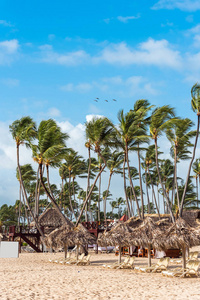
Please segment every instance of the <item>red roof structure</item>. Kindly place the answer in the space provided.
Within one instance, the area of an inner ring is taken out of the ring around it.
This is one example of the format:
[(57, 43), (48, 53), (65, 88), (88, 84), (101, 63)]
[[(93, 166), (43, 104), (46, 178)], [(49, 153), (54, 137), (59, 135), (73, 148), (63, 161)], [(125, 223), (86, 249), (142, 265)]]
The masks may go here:
[(123, 221), (124, 222), (128, 220), (129, 219), (127, 215), (123, 215), (120, 219), (120, 221)]

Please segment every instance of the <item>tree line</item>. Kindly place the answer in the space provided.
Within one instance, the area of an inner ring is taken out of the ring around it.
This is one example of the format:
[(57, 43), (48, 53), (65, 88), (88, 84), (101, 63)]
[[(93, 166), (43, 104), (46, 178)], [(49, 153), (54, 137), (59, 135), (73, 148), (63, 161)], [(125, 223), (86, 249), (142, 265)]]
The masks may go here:
[[(15, 205), (15, 210), (18, 214), (17, 219), (18, 224), (22, 223), (26, 224), (34, 220), (39, 231), (43, 234), (38, 224), (38, 216), (49, 207), (54, 207), (63, 220), (67, 222), (69, 218), (77, 223), (81, 221), (105, 220), (109, 218), (119, 217), (125, 212), (130, 217), (137, 214), (142, 220), (145, 213), (156, 213), (160, 216), (161, 211), (170, 215), (173, 222), (176, 215), (182, 216), (183, 209), (199, 208), (198, 194), (200, 175), (200, 160), (195, 158), (199, 132), (200, 110), (200, 85), (196, 84), (191, 89), (192, 99), (191, 103), (193, 111), (197, 113), (197, 129), (193, 130), (194, 123), (188, 118), (183, 118), (176, 116), (174, 108), (167, 105), (156, 107), (152, 105), (148, 101), (143, 99), (137, 100), (129, 111), (120, 110), (118, 114), (118, 124), (114, 124), (106, 117), (94, 118), (85, 124), (86, 141), (85, 146), (88, 152), (88, 159), (84, 159), (80, 154), (73, 149), (67, 147), (68, 134), (63, 132), (54, 120), (50, 119), (41, 121), (38, 127), (32, 118), (27, 116), (13, 122), (9, 127), (16, 144), (17, 165), (16, 176), (19, 182), (19, 199)], [(35, 172), (31, 164), (20, 165), (20, 151), (22, 144), (31, 149), (33, 161), (37, 163), (37, 169)], [(112, 201), (111, 186), (112, 178), (116, 174), (121, 177), (123, 194), (116, 201)], [(169, 151), (172, 159), (160, 159), (161, 153), (159, 146), (159, 137), (164, 134), (171, 144)], [(185, 180), (177, 176), (179, 164), (185, 160), (189, 160), (188, 172)], [(60, 188), (50, 182), (50, 172), (51, 168), (57, 168), (61, 179)], [(101, 188), (105, 170), (110, 174), (106, 190), (102, 192)], [(85, 178), (86, 184), (85, 188), (80, 187), (77, 178)], [(137, 153), (137, 161), (132, 162), (129, 155), (133, 152)], [(111, 211), (107, 211), (107, 203), (110, 199)], [(101, 200), (103, 204), (103, 212), (100, 208)], [(192, 168), (195, 176), (190, 176)], [(193, 177), (196, 179), (194, 184)]]

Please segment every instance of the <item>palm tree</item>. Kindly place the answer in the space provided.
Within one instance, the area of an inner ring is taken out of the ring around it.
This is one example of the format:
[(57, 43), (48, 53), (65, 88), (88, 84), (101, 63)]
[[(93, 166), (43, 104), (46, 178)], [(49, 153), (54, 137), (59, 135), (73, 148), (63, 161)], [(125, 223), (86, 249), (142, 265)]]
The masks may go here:
[(107, 168), (109, 169), (110, 173), (109, 178), (108, 185), (104, 200), (104, 220), (106, 220), (106, 203), (109, 191), (111, 180), (112, 176), (115, 174), (120, 174), (122, 173), (121, 169), (121, 165), (123, 161), (123, 157), (122, 159), (123, 154), (121, 152), (117, 152), (116, 149), (112, 154), (110, 158), (107, 161)]
[(196, 186), (196, 192), (197, 206), (198, 208), (198, 182), (200, 182), (200, 159), (196, 159), (192, 166), (193, 170), (194, 174), (195, 172)]
[[(136, 126), (141, 128), (144, 130), (139, 134), (143, 135), (143, 141), (141, 142), (148, 142), (149, 138), (147, 135), (147, 126), (149, 123), (150, 119), (148, 116), (149, 111), (150, 111), (153, 106), (150, 106), (150, 103), (145, 99), (140, 99), (135, 102), (133, 111), (136, 115), (136, 123), (135, 121)], [(140, 188), (141, 199), (142, 213), (142, 218), (144, 218), (144, 207), (143, 209), (144, 203), (143, 195), (142, 180), (141, 168), (140, 155), (140, 151), (143, 150), (140, 146), (140, 140), (138, 140), (137, 145), (138, 165), (139, 176)], [(144, 138), (146, 135), (146, 139)]]
[(76, 225), (79, 223), (84, 210), (89, 198), (98, 179), (104, 170), (106, 166), (106, 159), (103, 157), (102, 152), (102, 147), (108, 146), (112, 146), (113, 145), (113, 141), (112, 137), (113, 133), (113, 124), (106, 118), (93, 118), (91, 121), (86, 124), (86, 138), (90, 140), (91, 142), (92, 148), (95, 152), (103, 161), (103, 165), (101, 169), (97, 175), (91, 188), (83, 204), (83, 206), (79, 216), (77, 220)]
[(138, 122), (138, 115), (132, 111), (131, 111), (126, 114), (125, 115), (122, 109), (118, 114), (119, 125), (116, 129), (116, 135), (117, 143), (122, 150), (123, 148), (124, 154), (123, 174), (124, 180), (124, 187), (128, 211), (128, 215), (130, 218), (130, 207), (128, 201), (128, 199), (126, 193), (125, 171), (125, 163), (127, 163), (130, 184), (133, 192), (133, 194), (136, 200), (137, 208), (139, 213), (139, 217), (142, 218), (139, 207), (139, 204), (137, 198), (131, 178), (129, 160), (129, 152), (130, 150), (134, 150), (138, 149), (136, 147), (139, 142), (143, 142), (146, 137), (144, 137), (144, 127), (141, 122), (141, 126), (137, 126)]
[(28, 116), (27, 116), (13, 122), (9, 127), (12, 136), (16, 143), (17, 153), (17, 164), (19, 175), (19, 177), (26, 203), (37, 228), (40, 233), (41, 237), (44, 238), (44, 235), (33, 213), (29, 204), (27, 195), (22, 177), (19, 158), (19, 147), (24, 144), (26, 147), (30, 147), (30, 145), (31, 141), (35, 139), (36, 135), (36, 125), (32, 118)]
[(196, 136), (193, 150), (193, 154), (190, 162), (187, 176), (183, 193), (181, 201), (180, 210), (180, 216), (182, 216), (183, 207), (186, 194), (187, 186), (189, 181), (190, 175), (191, 170), (192, 166), (195, 156), (198, 139), (199, 134), (200, 116), (200, 84), (197, 83), (192, 87), (191, 92), (192, 99), (191, 102), (192, 110), (197, 113), (197, 125)]
[(61, 132), (59, 127), (54, 120), (50, 119), (45, 121), (41, 121), (40, 126), (39, 124), (37, 135), (38, 141), (38, 145), (32, 145), (33, 156), (33, 160), (38, 163), (39, 167), (40, 177), (41, 183), (44, 189), (47, 196), (50, 200), (56, 210), (63, 220), (64, 222), (68, 223), (69, 221), (61, 211), (52, 193), (49, 181), (49, 172), (47, 174), (48, 190), (44, 183), (43, 176), (43, 166), (46, 166), (47, 173), (49, 166), (54, 167), (59, 167), (62, 160), (66, 154), (68, 150), (65, 145), (65, 141), (68, 137), (68, 135)]
[(179, 214), (180, 212), (180, 200), (178, 191), (177, 172), (177, 162), (181, 160), (185, 160), (189, 158), (188, 154), (192, 153), (187, 148), (193, 146), (193, 144), (191, 144), (190, 139), (196, 135), (196, 131), (192, 131), (190, 130), (193, 125), (193, 122), (189, 119), (187, 118), (183, 119), (179, 119), (173, 122), (173, 123), (170, 128), (169, 127), (166, 131), (166, 135), (171, 144), (171, 154), (174, 159), (174, 183), (176, 188), (176, 192), (178, 204)]
[(174, 109), (167, 105), (165, 106), (159, 107), (154, 110), (151, 116), (150, 129), (150, 134), (155, 143), (156, 164), (159, 179), (167, 204), (173, 223), (174, 221), (174, 217), (168, 196), (164, 187), (161, 177), (158, 162), (158, 146), (157, 142), (158, 138), (162, 133), (162, 132), (167, 130), (174, 121), (176, 119), (172, 118), (174, 119), (171, 118), (174, 117)]
[(64, 164), (63, 162), (63, 167), (67, 169), (68, 170), (68, 174), (69, 182), (68, 181), (69, 187), (69, 198), (70, 206), (72, 213), (74, 216), (76, 218), (72, 204), (71, 193), (71, 179), (73, 172), (75, 177), (75, 170), (80, 167), (80, 162), (82, 158), (83, 157), (77, 154), (79, 153), (73, 150), (74, 149), (69, 149), (68, 153), (64, 156), (65, 160)]

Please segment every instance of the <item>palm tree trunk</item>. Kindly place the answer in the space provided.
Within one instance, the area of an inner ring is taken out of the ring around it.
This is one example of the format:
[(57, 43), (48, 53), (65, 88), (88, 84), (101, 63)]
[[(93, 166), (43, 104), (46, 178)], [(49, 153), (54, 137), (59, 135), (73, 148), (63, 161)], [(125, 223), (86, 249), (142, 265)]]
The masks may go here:
[(22, 189), (26, 202), (28, 208), (37, 228), (40, 234), (42, 239), (44, 239), (44, 235), (34, 215), (31, 209), (28, 199), (24, 185), (22, 177), (21, 170), (19, 162), (19, 145), (17, 145), (17, 163), (19, 174), (20, 181)]
[(52, 204), (57, 212), (60, 216), (63, 221), (68, 224), (69, 224), (69, 221), (65, 216), (60, 210), (54, 198), (49, 192), (46, 187), (43, 180), (42, 164), (41, 162), (39, 165), (39, 170), (41, 183), (44, 189), (46, 194), (49, 198), (52, 203)]
[(21, 192), (22, 194), (21, 188), (21, 184), (20, 182), (19, 196), (19, 202), (20, 200), (19, 207), (18, 221), (18, 226), (20, 226), (21, 211), (22, 202), (21, 199)]
[(192, 166), (195, 156), (195, 155), (197, 144), (199, 133), (200, 116), (198, 113), (198, 116), (197, 129), (195, 143), (194, 145), (192, 158), (190, 163), (187, 176), (184, 189), (181, 201), (180, 213), (180, 217), (182, 217), (183, 206), (186, 194), (186, 192), (190, 176), (190, 174)]
[(130, 208), (127, 195), (126, 186), (126, 180), (125, 173), (125, 169), (126, 155), (124, 155), (123, 170), (124, 185), (124, 190), (125, 194), (126, 202), (128, 213), (128, 215), (129, 219), (131, 215), (130, 212)]
[(198, 207), (198, 178), (196, 176), (196, 188), (197, 202), (197, 209)]
[[(88, 148), (88, 157), (89, 157), (88, 159), (89, 163), (88, 168), (87, 183), (86, 195), (86, 199), (87, 197), (90, 185), (90, 177), (91, 161), (90, 146)], [(91, 216), (91, 212), (90, 208), (91, 204), (91, 197), (89, 200), (89, 204), (90, 218)], [(87, 218), (87, 203), (86, 205), (86, 220)]]
[(97, 181), (99, 177), (104, 170), (106, 166), (106, 164), (105, 164), (97, 175), (93, 184), (83, 204), (81, 211), (79, 215), (75, 226), (77, 226), (79, 223), (84, 211), (86, 205), (88, 200), (90, 197)]
[(104, 200), (104, 221), (106, 221), (106, 203), (109, 190), (110, 186), (111, 178), (113, 173), (111, 171), (110, 173), (109, 180), (107, 189), (106, 194)]
[(128, 170), (129, 177), (130, 183), (134, 197), (136, 202), (138, 213), (140, 219), (142, 218), (139, 205), (137, 197), (135, 191), (132, 181), (130, 171), (130, 169), (128, 155), (128, 147), (126, 143), (126, 159)]
[[(98, 203), (98, 220), (100, 223), (100, 200), (101, 186), (101, 174), (99, 177), (99, 188)], [(101, 171), (101, 168), (100, 169)]]
[(71, 211), (75, 218), (76, 220), (76, 218), (73, 207), (71, 197), (71, 170), (69, 170), (69, 199)]
[(152, 188), (152, 191), (153, 195), (156, 208), (156, 209), (158, 213), (158, 214), (160, 220), (160, 214), (158, 206), (156, 199), (154, 188), (151, 176), (149, 169), (149, 167), (147, 167), (147, 169), (149, 176)]
[(170, 202), (167, 195), (166, 191), (163, 185), (160, 173), (158, 162), (158, 156), (157, 141), (157, 137), (155, 137), (155, 147), (156, 161), (156, 165), (159, 179), (163, 192), (164, 195), (167, 202), (167, 203), (169, 210), (172, 220), (172, 222), (175, 222), (174, 216), (171, 208)]
[(147, 172), (146, 171), (147, 171), (145, 167), (145, 173), (146, 188), (147, 197), (148, 209), (148, 213), (151, 214), (151, 209), (149, 195), (148, 189), (147, 178)]
[(138, 152), (137, 150), (138, 158), (138, 165), (139, 163), (138, 167), (139, 177), (140, 188), (141, 202), (141, 211), (142, 219), (144, 219), (144, 204), (143, 193), (142, 184), (141, 169), (140, 157), (139, 142), (137, 146), (138, 148)]
[(175, 150), (174, 165), (174, 174), (175, 182), (176, 190), (177, 200), (179, 212), (180, 215), (180, 203), (179, 192), (178, 188), (177, 173), (177, 149), (175, 146)]

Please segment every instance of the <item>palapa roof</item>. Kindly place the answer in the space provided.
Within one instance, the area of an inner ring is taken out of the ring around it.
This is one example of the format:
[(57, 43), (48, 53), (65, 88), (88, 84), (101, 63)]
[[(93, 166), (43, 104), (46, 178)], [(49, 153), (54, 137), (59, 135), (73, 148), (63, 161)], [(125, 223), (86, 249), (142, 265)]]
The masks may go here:
[(194, 227), (198, 227), (200, 224), (200, 210), (198, 209), (194, 210), (183, 210), (182, 217), (190, 226)]
[(130, 234), (132, 231), (131, 227), (125, 222), (119, 222), (121, 223), (117, 223), (115, 227), (113, 227), (110, 231), (106, 232), (105, 232), (99, 237), (98, 242), (99, 245), (103, 246), (114, 245), (112, 246), (119, 245), (124, 245), (122, 246), (130, 245), (130, 241), (129, 238)]
[(62, 232), (57, 238), (61, 244), (67, 244), (68, 246), (79, 245), (95, 244), (96, 242), (96, 237), (90, 233), (89, 232), (83, 225), (79, 223), (77, 227), (72, 228), (70, 231)]
[(145, 247), (149, 245), (149, 244), (154, 245), (154, 243), (158, 236), (159, 236), (164, 233), (163, 232), (162, 230), (164, 227), (164, 222), (160, 221), (160, 223), (157, 223), (149, 217), (146, 217), (140, 226), (136, 228), (132, 231), (131, 236), (132, 244)]
[(51, 233), (47, 235), (44, 241), (47, 247), (49, 247), (55, 249), (59, 247), (59, 242), (58, 244), (59, 239), (58, 238), (63, 232), (70, 231), (73, 227), (74, 226), (66, 225), (66, 224), (62, 226), (58, 228), (57, 228), (51, 232)]
[(189, 248), (196, 245), (200, 245), (200, 233), (199, 229), (193, 228), (184, 220), (184, 219), (180, 218), (176, 220), (176, 222), (171, 225), (160, 238), (158, 248), (164, 249), (171, 248)]
[(62, 227), (56, 229), (47, 236), (45, 240), (45, 244), (49, 247), (56, 249), (57, 248), (61, 248), (66, 244), (69, 246), (73, 246), (78, 244), (81, 245), (92, 244), (96, 243), (96, 237), (89, 233), (89, 232), (82, 224), (78, 224), (78, 226), (76, 227), (72, 227), (67, 225), (63, 225)]
[[(39, 216), (38, 221), (40, 225), (40, 226), (56, 228), (60, 227), (65, 224), (65, 222), (54, 208), (49, 208)], [(69, 220), (66, 218), (68, 225), (71, 226), (69, 225), (73, 226), (73, 223)]]

